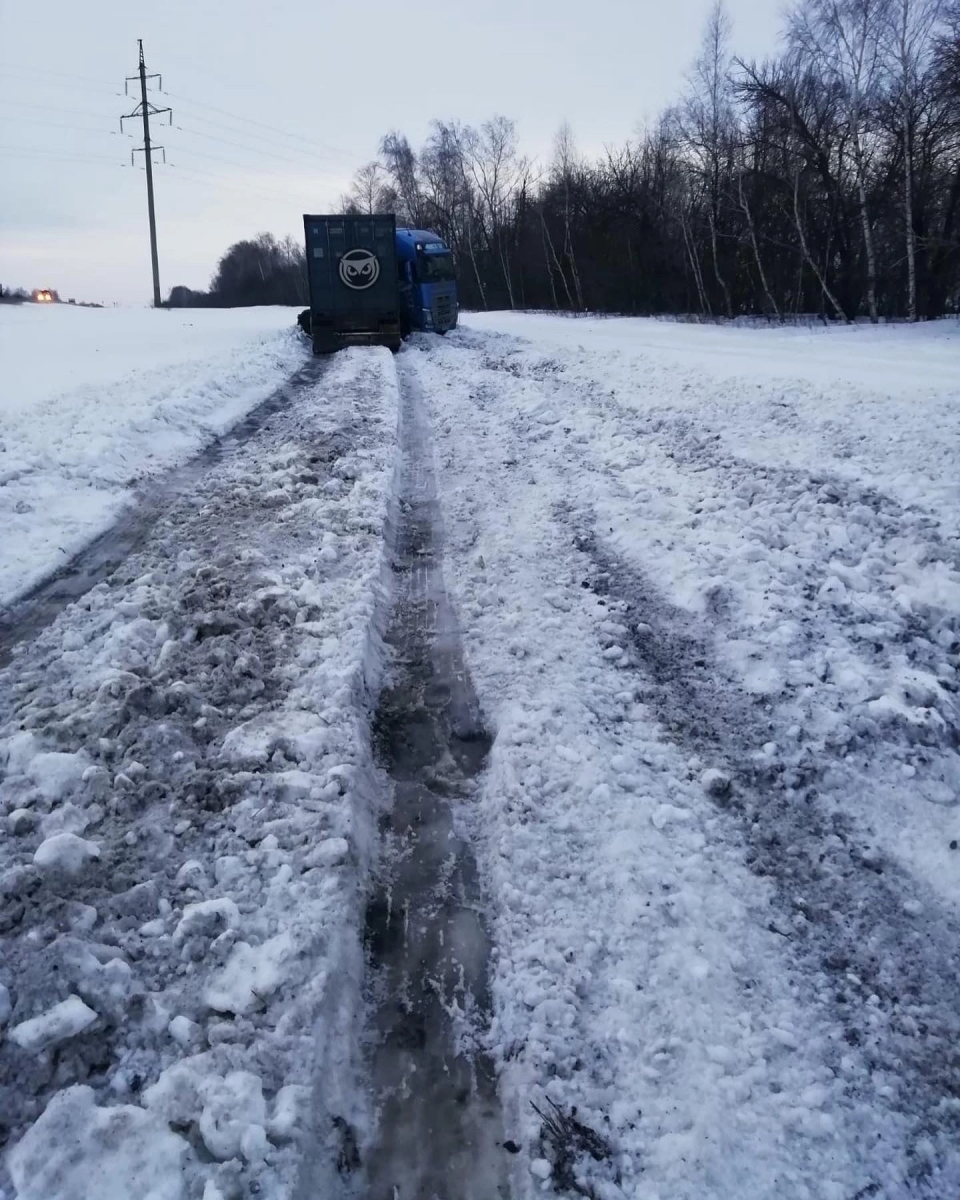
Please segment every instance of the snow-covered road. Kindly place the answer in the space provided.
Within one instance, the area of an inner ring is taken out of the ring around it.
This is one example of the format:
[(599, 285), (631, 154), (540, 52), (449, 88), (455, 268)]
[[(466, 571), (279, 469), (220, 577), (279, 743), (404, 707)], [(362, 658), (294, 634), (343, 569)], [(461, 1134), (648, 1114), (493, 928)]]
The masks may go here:
[[(495, 1023), (492, 1035), (506, 1108), (534, 1155), (541, 1121), (529, 1102), (541, 1092), (609, 1140), (610, 1160), (599, 1165), (582, 1151), (579, 1166), (599, 1194), (668, 1197), (909, 1195), (929, 1170), (931, 1196), (957, 1191), (958, 900), (960, 896), (957, 652), (960, 647), (960, 369), (957, 327), (881, 334), (805, 334), (490, 316), (440, 343), (424, 340), (407, 356), (433, 407), (449, 586), (461, 619), (468, 662), (495, 742), (478, 807), (464, 817), (476, 841), (493, 908)], [(886, 386), (873, 359), (887, 358)], [(567, 1169), (555, 1146), (545, 1157)]]
[[(899, 1200), (960, 1194), (960, 709), (960, 331), (948, 322), (918, 330), (779, 331), (494, 315), (472, 318), (448, 338), (414, 337), (398, 358), (357, 350), (302, 370), (283, 405), (150, 514), (153, 524), (118, 571), (67, 607), (0, 672), (0, 938), (0, 1120), (14, 1148), (6, 1163), (21, 1200), (224, 1200), (359, 1196), (397, 1174), (383, 1154), (412, 1156), (404, 1178), (442, 1178), (456, 1200), (507, 1176), (513, 1200), (553, 1193), (636, 1200)], [(504, 1146), (481, 1136), (442, 1170), (413, 1162), (445, 1142), (411, 1132), (476, 1091), (493, 1063)], [(476, 1065), (462, 1098), (450, 1096), (435, 1068), (421, 1053)], [(417, 911), (437, 913), (437, 931), (417, 942)], [(479, 708), (459, 733), (458, 695)], [(470, 974), (488, 961), (490, 991)]]

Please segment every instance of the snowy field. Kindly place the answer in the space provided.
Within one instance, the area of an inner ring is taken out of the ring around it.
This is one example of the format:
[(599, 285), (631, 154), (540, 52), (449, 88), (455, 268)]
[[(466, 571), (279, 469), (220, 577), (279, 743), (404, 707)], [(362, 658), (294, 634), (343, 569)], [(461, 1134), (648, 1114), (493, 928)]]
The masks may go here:
[(293, 310), (280, 308), (157, 312), (147, 309), (94, 309), (31, 305), (0, 305), (0, 357), (4, 371), (0, 397), (0, 522), (3, 528), (3, 552), (0, 556), (0, 607), (66, 562), (81, 547), (110, 524), (144, 480), (192, 454), (264, 398), (294, 369), (304, 352), (295, 335)]
[[(960, 1193), (960, 328), (767, 330), (484, 314), (443, 339), (417, 335), (399, 355), (357, 350), (308, 366), (286, 404), (172, 498), (122, 567), (19, 646), (0, 678), (0, 1119), (7, 1200), (295, 1200), (360, 1197), (379, 1112), (365, 1075), (372, 1025), (364, 1006), (364, 906), (383, 870), (377, 833), (392, 796), (370, 732), (378, 693), (390, 674), (387, 623), (398, 593), (389, 529), (403, 514), (396, 424), (403, 397), (421, 414), (438, 521), (413, 547), (443, 542), (442, 582), (457, 620), (458, 647), (493, 741), (483, 774), (449, 799), (459, 835), (473, 846), (490, 943), (490, 990), (474, 1032), (496, 1068), (507, 1197), (585, 1195), (600, 1200), (944, 1200)], [(286, 312), (88, 315), (118, 324), (103, 366), (92, 350), (75, 373), (56, 363), (4, 407), (3, 460), (38, 456), (30, 538), (42, 548), (69, 534), (77, 548), (134, 497), (128, 479), (186, 456), (304, 364)], [(21, 542), (2, 541), (0, 576), (11, 594), (58, 561), (47, 551), (17, 565)], [(87, 313), (15, 313), (38, 345), (42, 321), (87, 318)], [(65, 526), (79, 478), (100, 506)], [(91, 396), (111, 397), (103, 425), (84, 432)], [(166, 342), (147, 320), (198, 324)], [(118, 470), (120, 446), (160, 456)], [(76, 432), (57, 441), (51, 432), (58, 402)], [(495, 1200), (473, 1190), (467, 1170), (459, 1200)]]

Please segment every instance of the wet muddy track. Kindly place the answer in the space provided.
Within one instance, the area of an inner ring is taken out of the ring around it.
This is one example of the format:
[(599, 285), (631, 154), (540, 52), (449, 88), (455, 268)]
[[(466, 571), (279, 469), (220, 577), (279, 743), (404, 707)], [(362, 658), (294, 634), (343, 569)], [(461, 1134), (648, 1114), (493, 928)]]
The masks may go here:
[(396, 508), (389, 533), (395, 605), (388, 626), (388, 681), (379, 698), (373, 729), (374, 750), (394, 785), (394, 805), (382, 823), (384, 873), (367, 909), (365, 937), (369, 980), (371, 1082), (378, 1130), (367, 1160), (366, 1196), (373, 1200), (488, 1200), (506, 1195), (502, 1125), (492, 1062), (481, 1047), (491, 1008), (488, 987), (489, 937), (481, 913), (482, 893), (472, 849), (456, 832), (455, 809), (469, 800), (490, 745), (463, 659), (457, 626), (443, 583), (441, 538), (428, 423), (418, 386), (401, 368), (400, 471)]
[(0, 606), (0, 669), (8, 664), (17, 645), (34, 637), (54, 621), (61, 612), (111, 575), (130, 556), (142, 547), (158, 519), (182, 496), (195, 488), (204, 474), (257, 435), (272, 416), (281, 410), (304, 388), (316, 383), (326, 366), (325, 360), (312, 358), (225, 434), (215, 439), (196, 456), (138, 489), (132, 506), (108, 529), (83, 548), (68, 562), (7, 608)]

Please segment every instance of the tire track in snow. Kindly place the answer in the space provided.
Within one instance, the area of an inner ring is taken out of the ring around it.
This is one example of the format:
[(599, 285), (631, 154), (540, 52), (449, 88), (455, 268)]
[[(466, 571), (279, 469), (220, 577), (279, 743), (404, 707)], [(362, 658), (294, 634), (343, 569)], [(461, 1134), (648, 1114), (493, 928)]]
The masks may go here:
[[(613, 619), (633, 628), (624, 641), (624, 665), (644, 675), (636, 693), (675, 743), (727, 768), (734, 780), (734, 795), (725, 806), (731, 823), (744, 831), (751, 868), (776, 884), (781, 911), (774, 930), (789, 943), (808, 1006), (845, 1030), (846, 1041), (830, 1064), (852, 1092), (890, 1113), (908, 1114), (913, 1127), (908, 1152), (913, 1175), (908, 1181), (876, 1180), (869, 1193), (886, 1197), (954, 1195), (960, 1175), (955, 1149), (960, 1092), (959, 1022), (954, 1005), (960, 974), (957, 920), (931, 891), (865, 845), (854, 820), (831, 807), (843, 804), (843, 785), (856, 775), (839, 760), (765, 761), (758, 749), (785, 729), (784, 713), (766, 699), (755, 704), (720, 661), (712, 628), (664, 600), (644, 574), (594, 537), (594, 519), (568, 508), (563, 518), (589, 566), (583, 572), (606, 599)], [(679, 465), (735, 472), (745, 481), (759, 476), (773, 490), (780, 480), (800, 484), (802, 472), (772, 468), (716, 454), (706, 463), (681, 426), (663, 431), (667, 455)], [(490, 355), (491, 338), (460, 337), (479, 358), (470, 395), (479, 410), (493, 406), (494, 374), (530, 378), (522, 363), (506, 364)], [(924, 516), (869, 488), (850, 483), (825, 499), (843, 509), (870, 506), (889, 531), (906, 511)], [(533, 460), (530, 475), (546, 465), (563, 477), (598, 469), (596, 464), (567, 446), (554, 457)], [(517, 417), (515, 444), (550, 443), (552, 430), (524, 427)], [(937, 559), (950, 553), (931, 525), (925, 538)], [(567, 384), (557, 380), (555, 401), (585, 403)], [(542, 385), (561, 368), (544, 359)], [(616, 416), (638, 423), (638, 415), (616, 405)], [(904, 635), (925, 633), (904, 619)], [(587, 397), (606, 408), (606, 394)], [(816, 609), (816, 587), (804, 599)], [(517, 466), (520, 455), (505, 460), (505, 467)]]
[(112, 527), (100, 534), (69, 561), (6, 608), (0, 605), (0, 669), (8, 664), (17, 645), (33, 638), (65, 609), (118, 569), (128, 557), (143, 547), (157, 519), (181, 497), (197, 487), (207, 472), (233, 454), (262, 430), (270, 417), (291, 403), (299, 394), (319, 381), (329, 364), (321, 359), (310, 359), (277, 389), (223, 435), (216, 438), (199, 454), (140, 489), (137, 501)]
[(390, 681), (381, 694), (372, 732), (380, 761), (394, 781), (394, 809), (383, 819), (384, 877), (367, 909), (366, 930), (374, 1043), (371, 1056), (372, 1083), (379, 1119), (375, 1143), (368, 1157), (368, 1197), (372, 1200), (491, 1200), (505, 1195), (503, 1137), (493, 1064), (482, 1045), (491, 1007), (488, 986), (489, 937), (482, 915), (482, 893), (473, 852), (457, 832), (456, 803), (469, 798), (490, 746), (463, 658), (457, 624), (443, 583), (441, 533), (428, 424), (417, 381), (401, 368), (400, 467), (391, 540), (397, 594), (386, 638), (392, 660)]
[(870, 1073), (887, 1077), (886, 1104), (915, 1118), (912, 1164), (918, 1181), (936, 1180), (940, 1187), (960, 1183), (956, 1146), (960, 1127), (960, 1017), (955, 1006), (960, 984), (960, 923), (938, 898), (867, 847), (845, 815), (820, 803), (826, 767), (808, 754), (794, 764), (768, 760), (757, 750), (781, 731), (775, 707), (765, 700), (754, 701), (726, 675), (716, 658), (711, 635), (689, 615), (670, 605), (642, 573), (618, 558), (594, 533), (590, 517), (572, 517), (575, 544), (589, 562), (587, 583), (607, 600), (608, 611), (629, 630), (627, 639), (644, 679), (639, 696), (671, 738), (729, 773), (733, 788), (717, 802), (743, 825), (751, 870), (774, 881), (783, 916), (773, 929), (785, 938), (806, 970), (812, 1002), (830, 1004), (852, 1053), (861, 1057)]

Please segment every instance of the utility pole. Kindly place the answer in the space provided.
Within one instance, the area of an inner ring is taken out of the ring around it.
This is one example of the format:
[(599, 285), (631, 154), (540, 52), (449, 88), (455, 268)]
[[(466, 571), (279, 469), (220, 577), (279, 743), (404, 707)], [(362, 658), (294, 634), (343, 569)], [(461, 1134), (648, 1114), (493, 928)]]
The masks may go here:
[(122, 116), (120, 122), (123, 131), (123, 121), (142, 117), (144, 143), (142, 147), (134, 149), (131, 154), (132, 163), (137, 152), (145, 153), (145, 158), (153, 288), (153, 304), (156, 309), (161, 306), (153, 176), (152, 151), (157, 150), (162, 152), (166, 163), (164, 146), (151, 146), (149, 118), (167, 112), (172, 125), (172, 108), (157, 108), (149, 102), (147, 94), (147, 79), (158, 79), (162, 91), (162, 77), (158, 74), (148, 75), (146, 72), (142, 38), (139, 43), (139, 74), (125, 79), (125, 94), (129, 94), (129, 83), (139, 79), (140, 84), (141, 100), (132, 113)]

